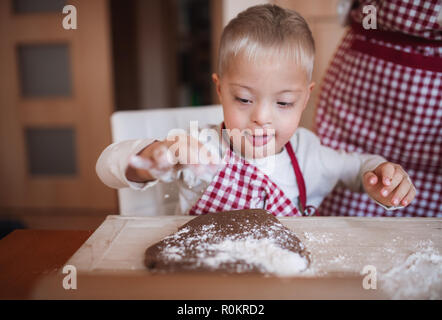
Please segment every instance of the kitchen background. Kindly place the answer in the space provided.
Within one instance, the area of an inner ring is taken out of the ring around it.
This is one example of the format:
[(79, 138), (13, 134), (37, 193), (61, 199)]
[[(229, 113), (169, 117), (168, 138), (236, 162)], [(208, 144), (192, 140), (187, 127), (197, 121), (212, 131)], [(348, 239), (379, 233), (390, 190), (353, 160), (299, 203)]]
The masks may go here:
[[(218, 44), (223, 27), (239, 12), (252, 5), (270, 2), (299, 11), (308, 21), (315, 39), (317, 50), (313, 79), (317, 84), (301, 125), (314, 130), (313, 119), (321, 82), (328, 64), (346, 29), (340, 25), (337, 13), (337, 0), (277, 0), (271, 1), (238, 0), (0, 0), (0, 237), (17, 228), (62, 229), (95, 229), (110, 214), (118, 214), (117, 192), (104, 186), (95, 174), (95, 163), (102, 150), (111, 143), (110, 116), (114, 111), (157, 108), (172, 108), (218, 104), (210, 74), (215, 71)], [(64, 5), (73, 5), (77, 10), (77, 29), (67, 30), (62, 27)]]

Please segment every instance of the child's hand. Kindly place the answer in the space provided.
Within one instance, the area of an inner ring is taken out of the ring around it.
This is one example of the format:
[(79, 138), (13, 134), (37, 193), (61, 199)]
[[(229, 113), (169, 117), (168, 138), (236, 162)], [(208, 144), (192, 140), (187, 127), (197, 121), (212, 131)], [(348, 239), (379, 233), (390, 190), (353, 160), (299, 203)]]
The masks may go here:
[(158, 179), (162, 177), (166, 178), (165, 176), (172, 173), (175, 164), (168, 159), (168, 145), (166, 141), (157, 141), (144, 149), (135, 156), (131, 157), (126, 174), (128, 179), (132, 181), (143, 182)]
[(381, 163), (374, 171), (365, 172), (363, 179), (363, 185), (366, 191), (372, 198), (386, 206), (408, 206), (414, 198), (416, 194), (416, 190), (408, 176), (408, 175), (401, 166), (390, 162)]
[[(184, 168), (189, 168), (197, 174), (204, 173), (206, 167), (213, 168), (210, 164), (218, 163), (218, 159), (217, 154), (210, 153), (201, 143), (194, 138), (189, 136), (181, 136), (172, 141), (157, 141), (145, 148), (138, 155), (131, 157), (126, 174), (127, 178), (132, 181), (143, 182), (158, 179), (169, 182), (176, 178), (177, 171)], [(201, 166), (206, 164), (210, 166)]]

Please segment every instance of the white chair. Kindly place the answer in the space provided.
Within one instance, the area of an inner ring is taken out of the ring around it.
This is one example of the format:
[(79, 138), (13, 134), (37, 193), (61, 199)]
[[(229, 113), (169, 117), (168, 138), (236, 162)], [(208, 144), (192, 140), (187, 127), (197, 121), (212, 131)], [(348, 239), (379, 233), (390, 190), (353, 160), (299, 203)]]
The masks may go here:
[[(176, 128), (188, 129), (191, 121), (198, 121), (198, 126), (203, 126), (207, 124), (218, 124), (222, 121), (223, 117), (222, 109), (220, 105), (178, 108), (125, 111), (119, 111), (112, 114), (111, 119), (111, 126), (113, 142), (143, 138), (165, 139), (167, 137), (169, 130)], [(178, 199), (177, 187), (175, 183), (159, 183), (145, 191), (138, 191), (128, 188), (118, 189), (118, 196), (120, 215), (135, 216), (174, 215)]]

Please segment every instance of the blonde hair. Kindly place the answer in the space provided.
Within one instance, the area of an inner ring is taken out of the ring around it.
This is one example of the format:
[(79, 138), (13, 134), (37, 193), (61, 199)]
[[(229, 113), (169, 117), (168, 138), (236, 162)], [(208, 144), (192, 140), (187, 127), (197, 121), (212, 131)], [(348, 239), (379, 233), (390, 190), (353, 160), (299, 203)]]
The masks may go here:
[(284, 9), (279, 6), (268, 4), (251, 7), (244, 11), (238, 14), (236, 18), (232, 19), (224, 29), (222, 34), (218, 59), (218, 72), (221, 77), (223, 72), (228, 69), (230, 61), (239, 54), (243, 54), (250, 61), (254, 61), (257, 57), (278, 55), (283, 58), (292, 59), (300, 66), (304, 68), (310, 81), (313, 69), (315, 49), (314, 39), (308, 25), (303, 17), (295, 11)]

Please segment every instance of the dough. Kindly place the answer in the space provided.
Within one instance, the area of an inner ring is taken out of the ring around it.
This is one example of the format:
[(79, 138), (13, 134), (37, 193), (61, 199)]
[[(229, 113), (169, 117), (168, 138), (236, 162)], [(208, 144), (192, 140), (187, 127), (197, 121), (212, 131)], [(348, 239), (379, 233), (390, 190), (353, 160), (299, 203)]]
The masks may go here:
[(283, 276), (292, 276), (298, 274), (306, 269), (310, 263), (310, 254), (293, 232), (281, 224), (273, 215), (262, 209), (249, 209), (205, 214), (197, 217), (180, 227), (177, 232), (167, 237), (148, 248), (145, 254), (145, 264), (148, 269), (155, 272), (207, 272), (236, 273), (262, 273)]

